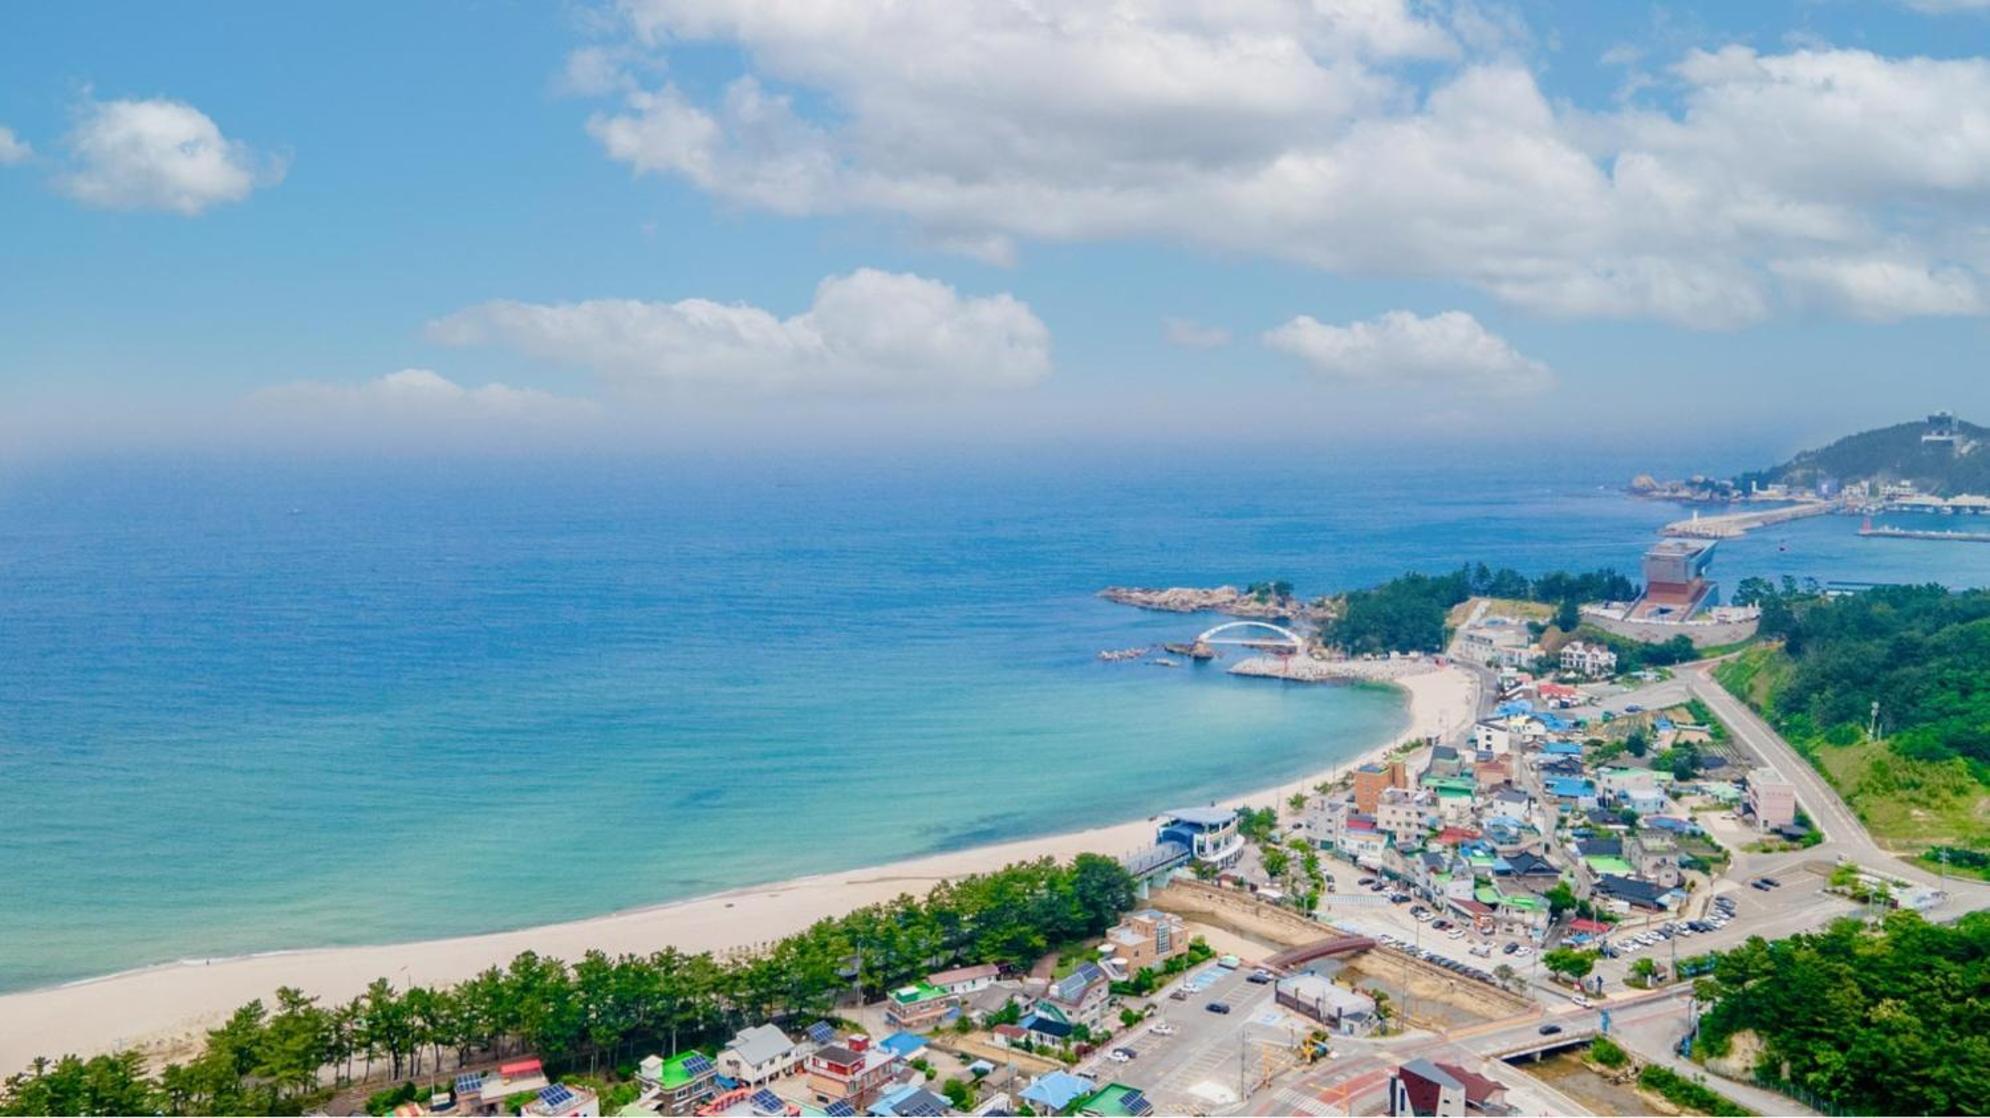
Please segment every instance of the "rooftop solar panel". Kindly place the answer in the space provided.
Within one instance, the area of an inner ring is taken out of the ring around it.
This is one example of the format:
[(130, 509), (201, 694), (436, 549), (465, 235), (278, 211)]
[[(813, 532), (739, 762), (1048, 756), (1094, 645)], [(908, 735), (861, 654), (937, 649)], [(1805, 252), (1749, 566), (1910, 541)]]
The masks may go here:
[(835, 1038), (835, 1032), (833, 1026), (826, 1022), (818, 1022), (808, 1027), (807, 1034), (811, 1040), (818, 1044), (827, 1044)]
[(695, 1075), (701, 1074), (713, 1070), (714, 1066), (709, 1058), (700, 1053), (695, 1053), (686, 1059), (683, 1066), (686, 1072)]
[(481, 1092), (483, 1077), (481, 1073), (465, 1073), (457, 1076), (455, 1080), (455, 1088), (457, 1093), (462, 1094), (466, 1093), (473, 1094)]
[(830, 1104), (826, 1107), (824, 1113), (831, 1118), (854, 1118), (856, 1111), (852, 1105), (845, 1101), (838, 1101)]
[(538, 1096), (542, 1103), (549, 1107), (556, 1108), (561, 1107), (572, 1101), (575, 1097), (570, 1089), (563, 1085), (555, 1084), (542, 1089), (538, 1092)]

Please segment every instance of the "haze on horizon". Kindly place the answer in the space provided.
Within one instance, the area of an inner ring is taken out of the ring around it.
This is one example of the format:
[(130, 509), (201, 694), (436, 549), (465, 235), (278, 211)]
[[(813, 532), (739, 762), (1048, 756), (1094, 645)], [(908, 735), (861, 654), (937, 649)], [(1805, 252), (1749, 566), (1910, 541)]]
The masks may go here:
[(1012, 0), (926, 5), (838, 0), (800, 12), (772, 0), (626, 0), (560, 6), (239, 8), (216, 20), (151, 5), (9, 6), (0, 19), (0, 458), (171, 451), (537, 453), (1127, 445), (1218, 435), (1283, 445), (1495, 444), (1547, 422), (1576, 447), (1743, 446), (1742, 465), (1938, 409), (1990, 416), (1982, 358), (1990, 299), (1990, 9), (1959, 0), (1595, 6), (1534, 0), (1072, 3), (1041, 12)]

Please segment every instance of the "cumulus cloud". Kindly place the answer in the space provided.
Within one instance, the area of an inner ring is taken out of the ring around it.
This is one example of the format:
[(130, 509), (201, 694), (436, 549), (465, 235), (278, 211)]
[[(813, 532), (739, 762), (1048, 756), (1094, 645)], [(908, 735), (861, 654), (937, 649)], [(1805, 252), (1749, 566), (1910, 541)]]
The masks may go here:
[(1541, 391), (1553, 382), (1548, 366), (1517, 352), (1506, 340), (1486, 330), (1471, 314), (1453, 310), (1426, 317), (1398, 309), (1371, 320), (1339, 326), (1325, 324), (1303, 314), (1262, 335), (1266, 346), (1301, 358), (1317, 373), (1343, 383), (1394, 387), (1412, 385), (1502, 395)]
[(257, 188), (278, 183), (286, 170), (281, 160), (261, 155), (246, 144), (224, 136), (214, 121), (192, 105), (168, 99), (87, 101), (67, 141), (70, 169), (58, 181), (63, 190), (85, 204), (106, 209), (171, 211), (192, 217), (218, 204), (241, 201)]
[[(1048, 6), (989, 0), (893, 5), (831, 0), (799, 10), (782, 0), (622, 0), (620, 45), (659, 55), (689, 44), (737, 48), (745, 71), (713, 96), (636, 82), (590, 118), (589, 129), (608, 155), (641, 173), (679, 177), (732, 204), (783, 214), (887, 214), (908, 221), (926, 241), (1005, 261), (1018, 242), (1148, 238), (1292, 260), (1340, 273), (1452, 279), (1541, 314), (1656, 318), (1702, 328), (1736, 328), (1816, 297), (1775, 261), (1927, 259), (1931, 273), (1979, 280), (1990, 267), (1990, 239), (1975, 216), (1990, 199), (1990, 60), (1893, 58), (1856, 50), (1701, 50), (1639, 76), (1602, 109), (1549, 101), (1533, 75), (1453, 9), (1389, 0), (1246, 0), (1215, 6), (1160, 0), (1083, 0)], [(1847, 313), (1906, 314), (1896, 304)]]
[(1231, 339), (1230, 331), (1221, 327), (1206, 325), (1186, 318), (1168, 318), (1163, 321), (1163, 336), (1171, 344), (1185, 348), (1204, 349), (1216, 348), (1226, 345)]
[(1050, 332), (1025, 304), (1008, 295), (964, 297), (944, 283), (914, 275), (864, 269), (820, 282), (809, 310), (784, 319), (763, 308), (693, 298), (671, 303), (597, 299), (568, 304), (484, 303), (436, 320), (427, 328), (430, 339), (452, 346), (498, 344), (556, 364), (588, 368), (630, 384), (748, 393), (849, 394), (935, 393), (953, 390), (1014, 388), (1040, 381), (1050, 371)]
[(26, 161), (33, 153), (29, 144), (16, 136), (10, 128), (0, 125), (0, 166), (16, 164)]

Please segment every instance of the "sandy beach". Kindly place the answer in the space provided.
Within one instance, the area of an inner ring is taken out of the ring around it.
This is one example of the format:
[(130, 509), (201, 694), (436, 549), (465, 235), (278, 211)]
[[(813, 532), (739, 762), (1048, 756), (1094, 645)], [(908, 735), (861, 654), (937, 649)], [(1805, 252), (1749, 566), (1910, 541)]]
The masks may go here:
[[(1045, 856), (1065, 858), (1087, 851), (1117, 855), (1152, 842), (1152, 820), (1138, 820), (1094, 829), (1012, 842), (754, 887), (663, 905), (535, 928), (411, 943), (315, 949), (163, 965), (51, 988), (0, 996), (0, 1077), (22, 1068), (36, 1055), (88, 1054), (127, 1047), (174, 1054), (233, 1009), (255, 998), (269, 999), (279, 985), (295, 986), (328, 1002), (348, 1000), (375, 978), (385, 977), (398, 986), (454, 983), (526, 950), (573, 960), (589, 949), (644, 954), (671, 944), (684, 951), (719, 951), (779, 939), (821, 919), (910, 892), (919, 895), (941, 880)], [(1226, 801), (1229, 805), (1275, 803), (1411, 740), (1450, 735), (1468, 725), (1475, 715), (1477, 680), (1461, 667), (1399, 664), (1341, 673), (1401, 687), (1409, 696), (1410, 724), (1401, 736), (1326, 772)], [(1155, 804), (1156, 811), (1183, 805)]]

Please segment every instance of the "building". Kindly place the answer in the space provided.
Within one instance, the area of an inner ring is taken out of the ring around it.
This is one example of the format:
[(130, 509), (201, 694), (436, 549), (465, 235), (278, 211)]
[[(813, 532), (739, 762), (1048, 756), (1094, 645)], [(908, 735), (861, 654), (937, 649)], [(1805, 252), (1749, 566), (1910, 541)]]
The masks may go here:
[(1301, 817), (1301, 826), (1317, 848), (1331, 849), (1336, 845), (1347, 817), (1354, 812), (1354, 802), (1345, 793), (1331, 796), (1316, 795), (1309, 798)]
[(1677, 838), (1665, 830), (1653, 828), (1640, 828), (1632, 831), (1625, 839), (1623, 845), (1624, 858), (1633, 868), (1637, 875), (1663, 888), (1675, 888), (1683, 882)]
[(544, 1072), (542, 1062), (535, 1058), (523, 1058), (501, 1064), (494, 1073), (465, 1073), (456, 1077), (454, 1096), (457, 1113), (492, 1114), (505, 1112), (508, 1098), (519, 1094), (535, 1093), (551, 1085)]
[(1041, 1113), (1060, 1114), (1079, 1100), (1092, 1094), (1097, 1087), (1091, 1079), (1060, 1070), (1054, 1070), (1040, 1076), (1020, 1093), (1020, 1098)]
[(894, 1029), (906, 1032), (920, 1032), (927, 1031), (946, 1023), (958, 1016), (960, 1003), (959, 998), (927, 982), (921, 981), (891, 990), (886, 998), (885, 1015), (887, 1023)]
[(1515, 743), (1515, 735), (1504, 720), (1481, 720), (1473, 726), (1473, 743), (1475, 750), (1499, 755), (1510, 753)]
[(922, 1086), (911, 1084), (888, 1091), (873, 1104), (867, 1113), (878, 1118), (939, 1118), (951, 1111), (947, 1100)]
[(1110, 979), (1101, 967), (1089, 962), (1081, 964), (1065, 977), (1052, 983), (1035, 1008), (1038, 1016), (1050, 1016), (1071, 1025), (1081, 1025), (1094, 1030), (1102, 1024), (1110, 997)]
[(1372, 815), (1375, 811), (1383, 790), (1387, 788), (1406, 788), (1409, 783), (1405, 768), (1399, 760), (1385, 763), (1372, 762), (1361, 766), (1352, 773), (1354, 802), (1356, 811), (1362, 814)]
[(761, 1024), (742, 1030), (734, 1036), (719, 1056), (718, 1063), (721, 1074), (741, 1084), (758, 1086), (797, 1070), (802, 1061), (801, 1051), (783, 1031), (770, 1024)]
[(1400, 1066), (1389, 1081), (1389, 1114), (1398, 1118), (1429, 1118), (1433, 1116), (1463, 1116), (1466, 1111), (1466, 1089), (1462, 1082), (1427, 1058), (1418, 1058)]
[(1189, 940), (1183, 920), (1178, 916), (1153, 909), (1145, 909), (1128, 914), (1121, 922), (1107, 931), (1104, 944), (1111, 952), (1111, 956), (1128, 976), (1146, 968), (1162, 966), (1168, 959), (1187, 952)]
[(1143, 1118), (1154, 1113), (1154, 1107), (1140, 1090), (1115, 1082), (1107, 1084), (1077, 1102), (1072, 1108), (1073, 1113), (1090, 1118)]
[(828, 1045), (810, 1054), (805, 1061), (806, 1086), (818, 1103), (829, 1105), (842, 1102), (858, 1110), (866, 1109), (890, 1079), (897, 1058), (889, 1050), (871, 1045), (867, 1036), (853, 1035), (845, 1043)]
[(521, 1108), (521, 1113), (532, 1118), (598, 1118), (600, 1111), (599, 1098), (589, 1087), (552, 1084), (539, 1090), (534, 1097)]
[(1605, 645), (1580, 641), (1571, 641), (1562, 647), (1559, 653), (1559, 664), (1563, 671), (1589, 678), (1603, 678), (1616, 674), (1618, 660), (1616, 654)]
[(927, 975), (926, 983), (952, 995), (966, 995), (992, 986), (1000, 975), (1000, 968), (992, 963), (958, 968)]
[(1645, 619), (1662, 618), (1682, 621), (1705, 605), (1713, 590), (1713, 584), (1705, 577), (1716, 550), (1715, 540), (1668, 538), (1655, 543), (1643, 556), (1642, 571), (1646, 586), (1643, 595), (1632, 612), (1634, 617)]
[(1772, 830), (1793, 824), (1795, 820), (1796, 806), (1795, 788), (1775, 769), (1765, 766), (1753, 770), (1748, 777), (1745, 803), (1757, 827), (1762, 830)]
[(1375, 999), (1358, 991), (1339, 986), (1316, 974), (1302, 973), (1281, 979), (1275, 985), (1275, 998), (1278, 1004), (1308, 1016), (1342, 1035), (1367, 1035), (1377, 1027), (1379, 1020)]
[(1434, 797), (1427, 792), (1392, 787), (1383, 789), (1375, 811), (1375, 828), (1386, 834), (1399, 846), (1412, 846), (1428, 832), (1435, 813)]
[(656, 1104), (664, 1115), (690, 1115), (704, 1102), (716, 1093), (717, 1064), (702, 1053), (692, 1049), (667, 1059), (653, 1054), (639, 1062), (636, 1078), (644, 1093), (657, 1095)]
[(1196, 861), (1219, 868), (1227, 868), (1235, 863), (1242, 854), (1245, 842), (1238, 829), (1238, 816), (1234, 809), (1209, 807), (1181, 809), (1165, 814), (1157, 831), (1157, 842), (1174, 843), (1186, 848)]

